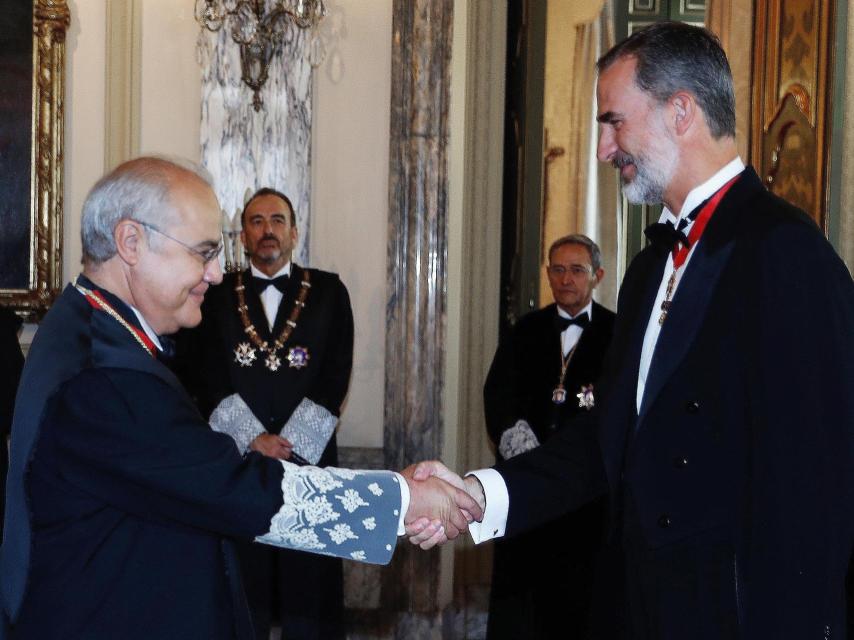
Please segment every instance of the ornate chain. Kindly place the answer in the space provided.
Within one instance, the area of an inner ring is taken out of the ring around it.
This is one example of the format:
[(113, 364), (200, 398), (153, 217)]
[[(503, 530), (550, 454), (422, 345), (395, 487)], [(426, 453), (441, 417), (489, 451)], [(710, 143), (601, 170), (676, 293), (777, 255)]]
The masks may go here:
[(155, 356), (155, 348), (153, 343), (140, 331), (131, 326), (115, 309), (100, 296), (99, 292), (90, 290), (80, 285), (76, 278), (73, 285), (87, 300), (93, 307), (101, 309), (113, 318), (129, 332), (140, 346), (151, 356)]
[[(297, 325), (297, 321), (305, 304), (310, 286), (310, 274), (307, 270), (303, 270), (303, 277), (300, 290), (295, 301), (290, 316), (286, 321), (282, 332), (271, 347), (267, 341), (262, 340), (254, 326), (250, 320), (245, 299), (245, 287), (241, 272), (237, 273), (235, 289), (238, 301), (237, 309), (241, 319), (245, 332), (255, 347), (267, 356), (265, 364), (271, 371), (276, 371), (280, 365), (280, 360), (276, 354), (284, 345)], [(247, 366), (255, 359), (253, 354), (248, 362)], [(242, 345), (237, 348), (242, 350)]]

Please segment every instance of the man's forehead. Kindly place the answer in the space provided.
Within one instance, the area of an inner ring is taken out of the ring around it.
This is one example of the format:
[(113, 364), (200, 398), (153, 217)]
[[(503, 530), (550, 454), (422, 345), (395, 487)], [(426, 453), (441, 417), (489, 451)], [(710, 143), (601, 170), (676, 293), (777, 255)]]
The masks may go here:
[(555, 248), (549, 258), (550, 262), (554, 263), (558, 261), (570, 264), (577, 264), (588, 265), (592, 262), (590, 252), (586, 246), (574, 243), (568, 243)]
[(600, 73), (597, 79), (597, 98), (601, 108), (603, 102), (611, 102), (622, 96), (639, 90), (635, 82), (636, 59), (631, 56), (625, 56), (617, 60)]
[(247, 215), (254, 215), (267, 214), (271, 215), (280, 214), (290, 214), (290, 209), (287, 203), (278, 196), (274, 194), (265, 194), (254, 199), (247, 205), (246, 210)]

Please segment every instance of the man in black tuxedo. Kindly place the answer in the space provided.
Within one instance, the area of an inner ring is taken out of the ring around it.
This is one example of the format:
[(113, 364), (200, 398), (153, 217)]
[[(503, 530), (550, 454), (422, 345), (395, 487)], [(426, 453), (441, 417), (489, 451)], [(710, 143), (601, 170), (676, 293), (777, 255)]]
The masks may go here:
[(251, 640), (254, 635), (232, 540), (244, 539), (316, 553), (380, 563), (389, 561), (402, 520), (422, 516), (441, 519), (452, 535), (465, 528), (468, 517), (481, 517), (479, 507), (463, 492), (443, 484), (428, 486), (393, 473), (299, 466), (253, 452), (242, 456), (231, 437), (211, 430), (175, 376), (162, 362), (162, 336), (201, 322), (200, 308), (208, 287), (222, 279), (218, 258), (221, 246), (220, 209), (208, 180), (199, 169), (158, 158), (139, 158), (120, 165), (92, 188), (82, 208), (83, 272), (62, 293), (43, 320), (28, 353), (15, 406), (0, 567), (0, 640), (45, 640), (54, 638)]
[[(465, 486), (489, 505), (478, 540), (513, 533), (538, 525), (608, 490), (615, 537), (621, 542), (625, 563), (626, 636), (634, 640), (709, 639), (795, 640), (845, 637), (845, 576), (854, 543), (854, 288), (850, 273), (809, 216), (767, 191), (753, 169), (743, 165), (736, 152), (733, 84), (729, 65), (717, 39), (705, 29), (680, 23), (659, 23), (632, 34), (598, 61), (599, 159), (618, 167), (625, 194), (631, 202), (664, 202), (662, 220), (648, 231), (654, 241), (631, 262), (621, 286), (614, 335), (603, 375), (602, 411), (590, 422), (599, 438), (585, 438), (587, 429), (564, 430), (541, 447), (465, 479)], [(426, 547), (443, 540), (441, 533), (421, 522), (409, 529), (414, 541)], [(456, 479), (434, 462), (421, 467), (416, 478), (431, 472)]]
[[(549, 248), (547, 274), (555, 302), (520, 319), (507, 338), (500, 343), (484, 385), (484, 404), (487, 429), (501, 459), (509, 459), (539, 445), (561, 429), (575, 429), (574, 415), (593, 410), (603, 360), (613, 332), (615, 314), (592, 300), (593, 291), (604, 275), (600, 249), (589, 237), (578, 234), (557, 239)], [(607, 503), (603, 497), (577, 511), (516, 538), (496, 542), (487, 632), (489, 640), (530, 637), (543, 638), (587, 638), (591, 594), (595, 578), (593, 561), (600, 551)], [(556, 591), (552, 585), (559, 582), (563, 587)]]
[[(204, 416), (211, 416), (212, 427), (232, 435), (241, 452), (252, 450), (286, 461), (309, 457), (312, 464), (338, 466), (335, 428), (348, 387), (353, 355), (353, 319), (347, 289), (336, 274), (298, 266), (290, 260), (298, 239), (295, 211), (287, 195), (265, 187), (248, 199), (241, 216), (241, 240), (250, 259), (250, 268), (240, 273), (225, 274), (222, 284), (211, 289), (202, 308), (203, 323), (179, 341), (179, 353), (187, 352), (179, 367)], [(268, 639), (272, 620), (280, 619), (283, 637), (296, 640), (344, 638), (342, 560), (277, 549), (247, 542), (237, 546), (258, 639)], [(225, 420), (220, 419), (223, 406), (240, 401), (244, 409)], [(294, 437), (303, 438), (307, 431), (315, 439), (308, 451)]]

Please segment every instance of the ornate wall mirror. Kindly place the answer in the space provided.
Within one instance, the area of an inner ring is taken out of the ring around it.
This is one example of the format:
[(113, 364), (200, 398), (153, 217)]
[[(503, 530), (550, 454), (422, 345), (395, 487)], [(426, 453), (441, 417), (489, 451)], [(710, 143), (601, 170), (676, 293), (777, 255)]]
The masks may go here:
[(0, 304), (12, 308), (27, 321), (37, 321), (49, 307), (61, 287), (63, 163), (63, 111), (65, 60), (65, 37), (70, 18), (66, 0), (33, 0), (8, 3), (0, 16), (0, 86), (4, 87), (0, 106), (0, 271)]

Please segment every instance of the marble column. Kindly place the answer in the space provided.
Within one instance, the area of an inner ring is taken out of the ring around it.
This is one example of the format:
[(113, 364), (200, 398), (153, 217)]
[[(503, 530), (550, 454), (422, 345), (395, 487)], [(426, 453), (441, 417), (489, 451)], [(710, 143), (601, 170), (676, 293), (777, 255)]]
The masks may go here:
[[(393, 0), (388, 275), (384, 441), (386, 466), (399, 469), (419, 460), (441, 456), (443, 441), (442, 409), (446, 299), (448, 176), (448, 119), (453, 0)], [(382, 599), (385, 611), (399, 613), (394, 632), (398, 638), (440, 638), (442, 621), (438, 605), (440, 570), (439, 554), (418, 552), (404, 543), (399, 546), (391, 566), (384, 576)]]
[(252, 106), (253, 93), (241, 80), (239, 47), (232, 41), (230, 28), (228, 24), (217, 33), (201, 32), (199, 42), (199, 61), (202, 67), (201, 162), (211, 173), (221, 206), (239, 229), (239, 220), (232, 216), (244, 206), (244, 192), (266, 186), (275, 188), (288, 195), (294, 205), (300, 237), (293, 259), (300, 264), (308, 264), (311, 180), (312, 68), (306, 56), (310, 33), (291, 25), (292, 40), (271, 60), (267, 82), (260, 93), (264, 104), (258, 112)]

